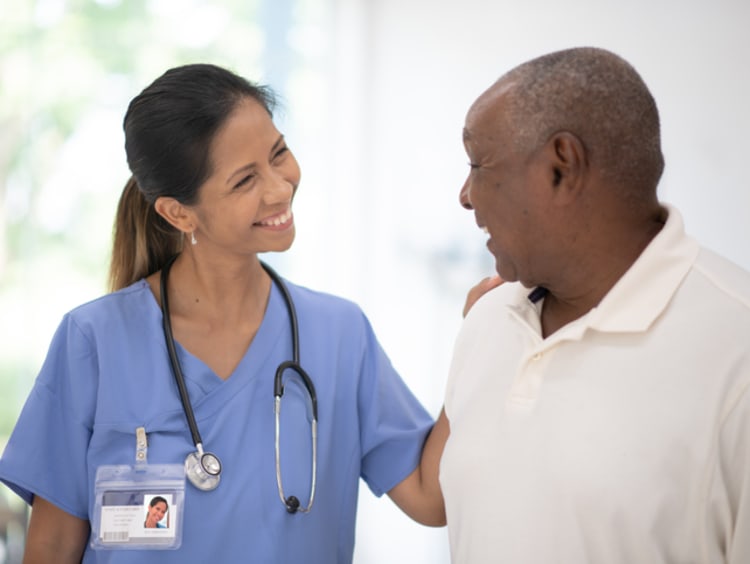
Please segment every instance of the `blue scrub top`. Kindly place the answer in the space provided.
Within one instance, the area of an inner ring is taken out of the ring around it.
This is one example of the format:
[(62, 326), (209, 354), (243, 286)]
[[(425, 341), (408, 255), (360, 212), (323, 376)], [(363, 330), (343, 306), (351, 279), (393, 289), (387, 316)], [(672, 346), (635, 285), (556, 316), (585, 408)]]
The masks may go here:
[[(355, 303), (288, 284), (298, 314), (301, 364), (315, 383), (318, 399), (318, 470), (315, 503), (310, 514), (288, 514), (279, 498), (275, 477), (273, 387), (276, 366), (292, 357), (290, 324), (284, 301), (274, 284), (264, 319), (245, 356), (227, 381), (217, 377), (205, 364), (177, 344), (177, 350), (205, 448), (221, 457), (223, 469), (219, 488), (205, 493), (186, 483), (182, 547), (175, 551), (99, 551), (87, 547), (83, 563), (171, 562), (348, 563), (352, 560), (359, 477), (363, 478), (375, 495), (384, 494), (415, 470), (432, 419), (403, 383), (378, 343), (367, 319)], [(194, 448), (169, 363), (161, 325), (162, 313), (145, 280), (79, 307), (65, 316), (54, 337), (47, 357), (0, 461), (0, 479), (28, 502), (37, 494), (79, 518), (90, 520), (93, 514), (95, 473), (98, 466), (135, 463), (135, 430), (142, 425), (148, 434), (148, 463), (181, 463)], [(309, 398), (303, 386), (291, 377), (286, 382), (282, 406), (281, 435), (282, 476), (285, 495), (296, 495), (305, 507), (309, 495), (311, 462)]]

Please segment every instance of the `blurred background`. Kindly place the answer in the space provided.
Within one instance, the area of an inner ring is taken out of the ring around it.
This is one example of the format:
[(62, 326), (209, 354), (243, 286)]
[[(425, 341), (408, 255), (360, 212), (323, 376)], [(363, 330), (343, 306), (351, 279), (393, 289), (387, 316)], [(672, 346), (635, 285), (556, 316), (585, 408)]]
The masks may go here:
[[(552, 50), (579, 45), (601, 46), (621, 54), (637, 68), (651, 88), (661, 112), (666, 167), (660, 198), (679, 206), (688, 230), (708, 246), (750, 269), (750, 183), (743, 164), (749, 149), (746, 132), (750, 130), (750, 4), (744, 0), (571, 0), (565, 4), (548, 0), (209, 0), (0, 0), (0, 449), (6, 441), (39, 368), (56, 325), (67, 310), (104, 292), (115, 205), (128, 175), (121, 124), (128, 101), (168, 67), (189, 62), (214, 62), (272, 87), (282, 96), (277, 122), (302, 166), (303, 179), (295, 206), (298, 239), (289, 253), (265, 257), (291, 281), (351, 298), (366, 310), (385, 349), (412, 389), (435, 416), (439, 413), (452, 348), (467, 288), (491, 272), (492, 263), (471, 214), (459, 208), (457, 196), (468, 168), (460, 137), (465, 113), (472, 101), (501, 74), (522, 61)], [(421, 528), (363, 487), (358, 522), (355, 563), (448, 563), (446, 530)], [(0, 485), (0, 563), (20, 562), (26, 508)]]

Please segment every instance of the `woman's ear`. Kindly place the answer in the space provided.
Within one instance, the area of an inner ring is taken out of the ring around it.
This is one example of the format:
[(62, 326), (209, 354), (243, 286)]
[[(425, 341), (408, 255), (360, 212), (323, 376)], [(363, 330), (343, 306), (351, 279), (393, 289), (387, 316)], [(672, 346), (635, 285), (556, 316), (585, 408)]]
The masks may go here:
[(549, 140), (546, 148), (548, 160), (550, 182), (555, 191), (555, 198), (561, 203), (567, 203), (578, 196), (584, 185), (584, 179), (587, 168), (587, 157), (585, 147), (578, 136), (566, 131), (561, 131), (553, 135)]
[(195, 230), (195, 223), (192, 211), (174, 198), (170, 197), (158, 197), (154, 204), (155, 211), (169, 223), (178, 230), (184, 233), (189, 233)]

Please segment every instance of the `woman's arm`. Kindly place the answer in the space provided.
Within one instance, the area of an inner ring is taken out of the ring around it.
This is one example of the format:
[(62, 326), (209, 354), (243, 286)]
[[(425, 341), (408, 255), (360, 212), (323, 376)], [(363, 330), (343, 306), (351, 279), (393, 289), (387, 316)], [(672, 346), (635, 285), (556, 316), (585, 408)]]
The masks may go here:
[(31, 516), (28, 529), (23, 564), (46, 564), (52, 562), (63, 564), (73, 563), (77, 564), (81, 562), (90, 531), (88, 521), (82, 520), (69, 514), (41, 497), (35, 496), (32, 506)]
[(405, 479), (387, 493), (391, 499), (408, 515), (416, 521), (424, 525), (437, 527), (446, 525), (446, 519), (443, 498), (439, 483), (439, 465), (443, 450), (450, 432), (449, 423), (443, 409), (438, 419), (426, 440), (419, 466)]
[[(426, 440), (419, 466), (404, 480), (388, 492), (392, 500), (408, 515), (417, 522), (429, 526), (444, 526), (446, 522), (444, 502), (439, 483), (439, 464), (445, 444), (450, 433), (449, 423), (443, 408), (437, 421)], [(467, 295), (463, 312), (464, 317), (482, 295), (503, 283), (499, 276), (495, 275), (484, 279), (471, 288)]]

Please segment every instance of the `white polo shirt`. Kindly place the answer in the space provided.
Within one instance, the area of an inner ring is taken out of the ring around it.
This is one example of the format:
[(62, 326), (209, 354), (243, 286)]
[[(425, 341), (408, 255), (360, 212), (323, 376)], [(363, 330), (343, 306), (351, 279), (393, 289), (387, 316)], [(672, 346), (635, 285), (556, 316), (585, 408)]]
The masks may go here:
[(527, 298), (529, 291), (518, 284), (506, 284), (484, 296), (471, 310), (458, 337), (446, 393), (445, 407), (451, 430), (441, 462), (440, 479), (445, 498), (453, 564), (501, 563), (506, 564), (629, 564), (750, 563), (750, 274), (700, 246), (684, 234), (682, 218), (671, 206), (665, 227), (595, 309), (544, 339), (540, 336), (540, 302), (534, 305)]

